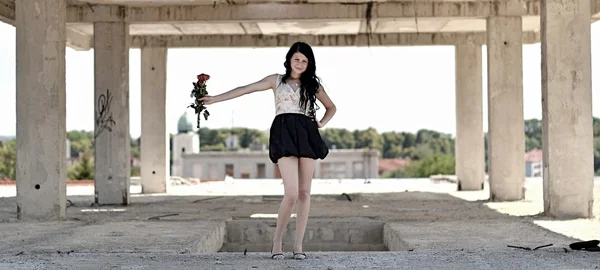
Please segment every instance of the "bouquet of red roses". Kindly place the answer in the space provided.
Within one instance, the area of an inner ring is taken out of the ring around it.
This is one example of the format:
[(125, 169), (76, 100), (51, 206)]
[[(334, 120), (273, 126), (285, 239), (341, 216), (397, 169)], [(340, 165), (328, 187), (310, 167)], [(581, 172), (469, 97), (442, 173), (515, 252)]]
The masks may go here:
[(202, 113), (206, 121), (210, 113), (206, 109), (202, 101), (198, 100), (203, 97), (208, 95), (206, 88), (206, 82), (210, 79), (209, 75), (203, 73), (197, 76), (197, 82), (193, 82), (194, 89), (191, 92), (191, 97), (195, 99), (193, 104), (187, 106), (194, 109), (197, 116), (197, 128), (201, 127), (200, 126), (200, 114)]

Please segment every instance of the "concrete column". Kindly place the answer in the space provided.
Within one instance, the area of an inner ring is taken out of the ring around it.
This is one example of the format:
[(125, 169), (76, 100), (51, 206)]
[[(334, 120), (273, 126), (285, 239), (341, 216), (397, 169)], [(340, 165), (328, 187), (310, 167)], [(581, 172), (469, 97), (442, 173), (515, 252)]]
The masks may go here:
[(120, 22), (94, 23), (94, 58), (95, 80), (95, 129), (94, 133), (95, 143), (95, 202), (102, 205), (118, 204), (128, 205), (130, 201), (130, 191), (129, 193), (131, 163), (129, 121), (129, 49), (128, 24)]
[(543, 146), (544, 171), (543, 178), (544, 210), (548, 215), (559, 218), (592, 218), (594, 173), (593, 152), (592, 92), (591, 77), (591, 53), (590, 0), (573, 0), (551, 1), (542, 1), (541, 12), (542, 56)]
[(463, 190), (465, 191), (482, 190), (484, 185), (485, 163), (483, 121), (482, 82), (482, 62), (481, 45), (465, 44), (456, 45), (455, 50), (456, 94), (456, 130), (455, 153), (456, 160), (455, 169), (458, 181), (457, 187), (459, 191)]
[(16, 30), (16, 133), (17, 137), (16, 148), (16, 158), (17, 219), (22, 220), (58, 220), (66, 217), (66, 95), (65, 87), (66, 5), (65, 0), (45, 1), (16, 0), (15, 4)]
[(141, 147), (140, 151), (141, 159), (141, 177), (142, 193), (165, 193), (167, 190), (169, 160), (168, 156), (169, 146), (169, 138), (166, 126), (166, 104), (167, 58), (167, 47), (143, 47), (141, 50), (141, 97), (142, 108), (141, 139)]
[(495, 201), (509, 201), (520, 200), (524, 198), (524, 189), (525, 165), (524, 157), (525, 147), (523, 109), (522, 62), (522, 20), (520, 16), (505, 16), (501, 17), (490, 17), (487, 21), (487, 44), (488, 82), (488, 150), (490, 193), (490, 200)]

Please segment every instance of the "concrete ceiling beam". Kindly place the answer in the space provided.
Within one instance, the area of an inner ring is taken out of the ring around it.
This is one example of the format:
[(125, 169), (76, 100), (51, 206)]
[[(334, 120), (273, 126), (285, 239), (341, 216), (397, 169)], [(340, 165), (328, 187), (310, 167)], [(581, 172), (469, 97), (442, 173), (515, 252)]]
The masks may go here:
[[(403, 46), (454, 45), (464, 43), (485, 44), (486, 40), (486, 32), (480, 32), (478, 33), (427, 33), (373, 34), (370, 39), (367, 34), (349, 35), (325, 35), (321, 36), (307, 35), (278, 35), (274, 36), (254, 35), (201, 35), (171, 36), (135, 36), (131, 37), (131, 47), (136, 48), (158, 46), (165, 46), (171, 48), (212, 48), (235, 47), (251, 47), (255, 48), (266, 47), (287, 47), (298, 41), (303, 41), (315, 46), (336, 46), (345, 47), (368, 46)], [(540, 39), (539, 32), (525, 32), (523, 35), (523, 44), (529, 44), (538, 43)]]
[(85, 51), (90, 50), (93, 46), (93, 36), (89, 35), (87, 35), (78, 31), (67, 27), (66, 32), (66, 46), (78, 51)]
[(15, 6), (14, 1), (8, 0), (0, 0), (0, 21), (14, 26), (15, 24)]
[(596, 21), (600, 20), (600, 0), (590, 0), (591, 9), (592, 17), (592, 22), (596, 22)]
[(509, 13), (516, 16), (539, 16), (540, 4), (539, 0), (524, 0), (516, 4), (506, 6), (504, 1), (412, 1), (395, 2), (353, 3), (308, 3), (298, 4), (276, 3), (231, 5), (227, 4), (207, 5), (163, 6), (130, 6), (108, 5), (91, 5), (69, 6), (67, 12), (67, 22), (72, 23), (82, 22), (86, 23), (97, 22), (114, 22), (123, 21), (135, 23), (178, 22), (252, 22), (322, 20), (364, 20), (368, 15), (373, 19), (384, 19), (426, 17), (487, 17)]

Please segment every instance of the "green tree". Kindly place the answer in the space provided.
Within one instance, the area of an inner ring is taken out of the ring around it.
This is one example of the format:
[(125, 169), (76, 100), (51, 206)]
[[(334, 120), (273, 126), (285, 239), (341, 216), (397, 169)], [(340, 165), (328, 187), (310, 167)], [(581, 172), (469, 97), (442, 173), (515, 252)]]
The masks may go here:
[(79, 157), (80, 153), (90, 152), (93, 150), (92, 147), (92, 140), (84, 139), (80, 140), (70, 142), (71, 150), (70, 150), (72, 158), (73, 157)]
[(70, 152), (72, 157), (79, 157), (80, 153), (88, 152), (92, 151), (93, 141), (93, 133), (90, 131), (85, 131), (81, 130), (79, 131), (76, 130), (67, 132), (67, 138), (69, 139), (71, 148)]
[(354, 134), (346, 129), (334, 128), (326, 128), (321, 131), (321, 135), (329, 148), (344, 149), (354, 149), (356, 145), (356, 140), (355, 142)]
[(235, 128), (233, 134), (233, 135), (237, 135), (239, 139), (239, 146), (242, 148), (249, 148), (253, 144), (257, 143), (262, 144), (268, 144), (268, 136), (266, 132), (260, 130), (244, 128)]
[(383, 137), (379, 134), (375, 128), (370, 127), (365, 130), (355, 130), (354, 133), (355, 142), (356, 142), (355, 148), (360, 149), (375, 149), (381, 152), (383, 148)]
[(455, 174), (455, 160), (453, 155), (441, 154), (438, 153), (427, 157), (419, 161), (414, 161), (410, 163), (403, 168), (393, 171), (382, 177), (389, 178), (419, 178), (428, 177), (432, 175), (440, 174), (451, 175)]
[(14, 180), (16, 179), (16, 141), (14, 138), (13, 140), (5, 141), (1, 143), (0, 148), (0, 178), (6, 178)]
[(395, 158), (402, 157), (403, 151), (404, 134), (395, 132), (382, 132), (383, 141), (382, 154), (383, 158)]
[(140, 158), (141, 137), (137, 139), (131, 139), (130, 141), (130, 145), (131, 157), (134, 158)]
[(404, 133), (404, 137), (403, 148), (405, 149), (416, 146), (416, 138), (415, 134), (409, 133)]
[[(217, 129), (200, 128), (198, 131), (200, 146), (201, 149), (205, 149), (205, 147), (218, 147), (218, 145), (222, 145), (222, 147), (223, 151), (227, 150), (225, 143), (226, 138), (231, 135), (231, 131), (225, 131), (224, 129), (216, 130)], [(207, 151), (206, 149), (202, 151)]]
[(82, 130), (76, 131), (78, 130), (74, 130), (72, 131), (68, 131), (67, 133), (67, 137), (71, 142), (85, 140), (90, 140), (90, 142), (93, 138), (93, 132), (91, 131), (86, 131)]
[(525, 120), (525, 124), (524, 128), (525, 132), (525, 140), (526, 152), (530, 151), (534, 149), (542, 149), (542, 132), (543, 128), (542, 121), (537, 119), (528, 119), (530, 120)]
[(84, 152), (80, 158), (79, 162), (72, 166), (68, 168), (67, 173), (68, 178), (72, 180), (89, 180), (94, 179), (94, 165), (91, 160), (91, 156), (90, 152)]

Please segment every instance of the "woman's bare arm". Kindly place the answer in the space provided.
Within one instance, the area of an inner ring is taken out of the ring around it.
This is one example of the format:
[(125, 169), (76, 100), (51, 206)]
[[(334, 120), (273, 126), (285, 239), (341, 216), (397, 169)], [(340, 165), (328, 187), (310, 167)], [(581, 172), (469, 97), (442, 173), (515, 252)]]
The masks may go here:
[(320, 86), (317, 92), (316, 97), (323, 105), (325, 107), (326, 111), (322, 119), (319, 121), (320, 123), (319, 127), (322, 127), (326, 125), (336, 113), (337, 109), (335, 105), (330, 98), (322, 86)]
[[(232, 99), (248, 94), (259, 91), (262, 91), (275, 88), (275, 85), (277, 74), (273, 74), (266, 77), (256, 82), (243, 86), (238, 87), (233, 89), (229, 91), (215, 96), (210, 99), (210, 103), (214, 104), (215, 103), (224, 101)], [(200, 99), (203, 100), (209, 101), (204, 99)]]

